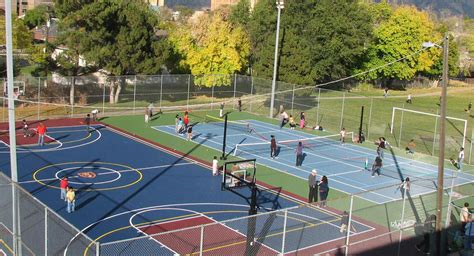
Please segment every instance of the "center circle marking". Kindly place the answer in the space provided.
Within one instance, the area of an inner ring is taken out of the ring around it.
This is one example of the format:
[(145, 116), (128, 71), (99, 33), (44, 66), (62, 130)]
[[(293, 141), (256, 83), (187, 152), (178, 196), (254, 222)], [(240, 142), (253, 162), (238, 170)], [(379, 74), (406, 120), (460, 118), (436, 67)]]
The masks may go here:
[[(79, 189), (77, 190), (86, 191), (102, 191), (119, 189), (129, 187), (139, 182), (143, 179), (143, 174), (138, 170), (132, 167), (126, 165), (114, 163), (104, 162), (93, 162), (93, 164), (98, 164), (114, 166), (119, 167), (126, 170), (127, 172), (132, 171), (138, 175), (137, 179), (127, 184), (119, 186), (111, 187), (107, 188)], [(40, 172), (44, 171), (49, 168), (54, 167), (58, 167), (66, 165), (80, 165), (91, 164), (91, 162), (67, 162), (63, 163), (60, 163), (48, 165), (41, 168), (37, 170), (33, 173), (33, 179), (38, 183), (44, 186), (57, 189), (61, 189), (59, 186), (50, 185), (45, 183), (37, 177)], [(81, 184), (87, 184), (85, 183), (78, 183)]]

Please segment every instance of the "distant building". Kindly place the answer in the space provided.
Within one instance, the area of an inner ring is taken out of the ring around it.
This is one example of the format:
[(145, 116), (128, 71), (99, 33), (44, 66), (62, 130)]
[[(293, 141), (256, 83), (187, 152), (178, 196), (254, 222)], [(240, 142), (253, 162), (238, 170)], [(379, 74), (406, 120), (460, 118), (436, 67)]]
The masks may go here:
[[(41, 4), (45, 4), (50, 5), (54, 4), (54, 0), (12, 0), (12, 12), (15, 14), (19, 16), (24, 15), (27, 11), (32, 9)], [(5, 4), (6, 0), (0, 0), (0, 9), (5, 9)]]
[[(241, 1), (239, 0), (211, 0), (211, 10), (215, 10), (224, 5), (234, 5)], [(250, 3), (251, 9), (253, 9), (258, 0), (248, 0)]]

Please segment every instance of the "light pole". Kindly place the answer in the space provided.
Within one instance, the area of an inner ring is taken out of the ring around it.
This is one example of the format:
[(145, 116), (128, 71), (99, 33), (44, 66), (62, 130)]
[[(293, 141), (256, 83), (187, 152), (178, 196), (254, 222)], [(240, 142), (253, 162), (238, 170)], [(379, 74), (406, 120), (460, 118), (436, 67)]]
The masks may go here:
[(278, 54), (279, 43), (279, 39), (280, 21), (281, 11), (284, 7), (284, 0), (277, 0), (276, 2), (276, 6), (278, 11), (277, 18), (277, 23), (276, 38), (275, 45), (274, 64), (273, 71), (272, 88), (271, 92), (270, 113), (268, 117), (273, 118), (274, 103), (275, 97), (276, 78), (277, 74)]
[[(449, 36), (447, 32), (444, 37), (443, 44), (443, 61), (442, 84), (441, 98), (440, 121), (440, 133), (439, 146), (438, 169), (437, 192), (437, 203), (436, 226), (436, 255), (442, 255), (441, 250), (445, 246), (442, 246), (442, 227), (441, 223), (442, 217), (442, 204), (444, 185), (443, 187), (444, 169), (445, 147), (445, 138), (446, 116), (447, 91), (448, 79), (448, 68)], [(440, 46), (430, 42), (426, 42), (428, 43), (423, 43), (423, 47), (429, 48), (435, 46), (440, 47)]]

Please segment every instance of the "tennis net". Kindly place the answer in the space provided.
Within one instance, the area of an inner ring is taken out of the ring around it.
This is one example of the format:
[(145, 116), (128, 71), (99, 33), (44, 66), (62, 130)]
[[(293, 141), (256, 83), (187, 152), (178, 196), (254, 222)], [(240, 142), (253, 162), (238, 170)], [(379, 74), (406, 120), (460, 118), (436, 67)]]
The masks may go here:
[[(251, 124), (251, 123), (243, 121), (232, 121), (228, 120), (227, 123), (227, 128), (238, 132), (242, 132), (255, 134), (263, 139), (268, 140), (263, 135), (259, 134), (255, 128)], [(223, 118), (213, 117), (215, 116), (206, 115), (205, 118), (205, 123), (214, 125), (222, 127), (224, 127), (225, 121)]]
[[(312, 149), (327, 146), (341, 145), (341, 138), (340, 134), (333, 134), (324, 136), (307, 138), (287, 140), (277, 141), (277, 151), (291, 150), (295, 150), (299, 142), (301, 142), (304, 148)], [(251, 154), (264, 152), (267, 153), (270, 149), (270, 140), (265, 142), (247, 143), (236, 144), (234, 150), (233, 155), (236, 156), (247, 153), (251, 153)], [(345, 143), (352, 143), (354, 140), (354, 132), (347, 132), (345, 138)]]

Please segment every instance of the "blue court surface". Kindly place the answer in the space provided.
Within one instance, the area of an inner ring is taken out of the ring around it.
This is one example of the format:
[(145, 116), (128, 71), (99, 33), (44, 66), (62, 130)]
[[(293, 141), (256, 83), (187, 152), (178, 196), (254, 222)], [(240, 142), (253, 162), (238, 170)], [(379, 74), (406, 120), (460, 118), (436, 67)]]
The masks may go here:
[[(242, 123), (249, 123), (249, 128), (245, 125), (231, 124), (228, 129), (227, 134), (226, 151), (233, 155), (237, 144), (258, 143), (264, 143), (264, 145), (252, 146), (244, 146), (238, 145), (236, 155), (244, 159), (257, 158), (257, 163), (306, 180), (312, 169), (318, 169), (318, 175), (327, 175), (331, 188), (352, 194), (357, 192), (359, 197), (378, 204), (402, 199), (402, 192), (397, 188), (403, 178), (408, 177), (412, 180), (410, 194), (416, 196), (436, 191), (437, 166), (400, 156), (392, 155), (387, 148), (385, 151), (381, 176), (370, 177), (372, 172), (364, 169), (366, 159), (368, 159), (369, 170), (376, 155), (375, 151), (355, 144), (349, 143), (342, 144), (334, 139), (324, 139), (312, 141), (310, 147), (304, 148), (304, 160), (302, 166), (295, 166), (295, 151), (296, 145), (288, 144), (280, 146), (280, 151), (276, 159), (270, 158), (270, 135), (274, 135), (277, 141), (295, 140), (303, 140), (315, 137), (297, 129), (291, 130), (285, 126), (282, 130), (276, 125), (254, 120), (238, 120)], [(193, 140), (198, 143), (217, 150), (222, 150), (223, 130), (223, 124), (218, 122), (211, 122), (207, 123), (198, 123), (193, 130)], [(458, 172), (454, 182), (455, 186), (470, 183), (474, 180), (474, 176), (466, 173)], [(184, 140), (186, 136), (176, 134), (174, 126), (155, 126), (154, 129), (174, 135)], [(451, 184), (454, 170), (445, 169), (445, 184)]]
[[(246, 200), (228, 191), (221, 191), (221, 177), (212, 176), (209, 166), (175, 153), (170, 152), (109, 127), (95, 125), (90, 133), (86, 131), (84, 126), (49, 127), (50, 142), (42, 147), (33, 144), (21, 146), (18, 151), (18, 161), (19, 183), (35, 197), (47, 205), (89, 236), (104, 245), (119, 240), (153, 235), (164, 230), (168, 231), (203, 224), (209, 224), (238, 217), (247, 216), (249, 207)], [(287, 226), (292, 228), (286, 238), (286, 252), (292, 252), (337, 240), (345, 236), (339, 232), (340, 215), (325, 208), (303, 207), (291, 214)], [(268, 238), (261, 242), (263, 250), (272, 251), (281, 249), (283, 220), (281, 213), (275, 214), (267, 218), (261, 217), (256, 220), (257, 233)], [(209, 240), (209, 251), (225, 248), (234, 253), (240, 247), (233, 247), (236, 243), (222, 240), (224, 234), (244, 242), (247, 225), (237, 221), (216, 225), (221, 228), (213, 230), (215, 238)], [(298, 206), (304, 202), (261, 187), (258, 197), (260, 213), (266, 212), (271, 215), (272, 210)], [(65, 202), (60, 199), (59, 177), (69, 176), (69, 184), (77, 191), (76, 212), (67, 213)], [(184, 254), (188, 252), (173, 241), (169, 242), (170, 237), (163, 236), (153, 239), (143, 240), (154, 245), (161, 255)], [(0, 169), (10, 176), (9, 150), (7, 142), (0, 146)], [(355, 231), (350, 235), (357, 236), (375, 230), (370, 224), (354, 221)], [(262, 156), (256, 161), (268, 165), (273, 162), (273, 167), (277, 167), (277, 163)], [(246, 197), (250, 197), (250, 190), (241, 187), (238, 191)], [(206, 145), (217, 143), (218, 138), (212, 138)], [(197, 132), (201, 129), (209, 129), (213, 126), (196, 127)], [(219, 129), (213, 129), (211, 133), (219, 134)], [(166, 131), (172, 132), (169, 127), (160, 127)], [(130, 251), (138, 256), (140, 251)], [(282, 154), (280, 161), (286, 163)], [(295, 175), (305, 174), (301, 171)], [(271, 219), (272, 226), (267, 225)], [(326, 234), (319, 237), (315, 234)], [(301, 239), (306, 236), (313, 238)], [(305, 164), (309, 164), (308, 158)]]

